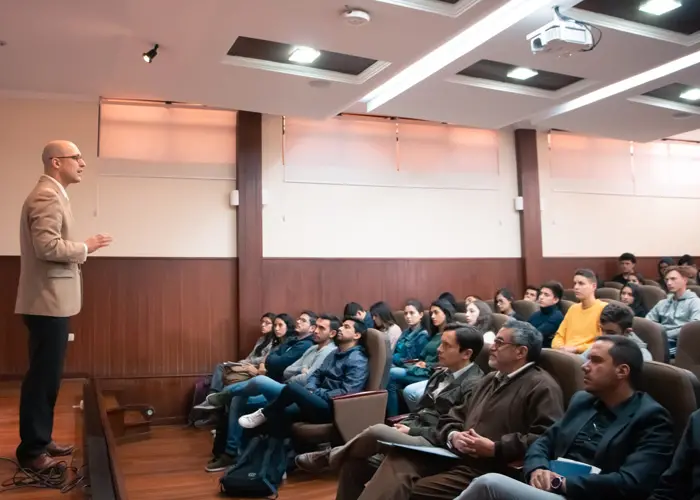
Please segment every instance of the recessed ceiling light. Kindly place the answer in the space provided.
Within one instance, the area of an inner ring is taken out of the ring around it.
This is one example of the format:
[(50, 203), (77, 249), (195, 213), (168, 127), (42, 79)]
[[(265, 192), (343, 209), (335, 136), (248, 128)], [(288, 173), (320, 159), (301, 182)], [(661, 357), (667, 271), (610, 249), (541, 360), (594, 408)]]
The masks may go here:
[(507, 77), (510, 78), (520, 80), (526, 80), (538, 74), (538, 72), (534, 70), (527, 68), (519, 67), (514, 69), (507, 73)]
[(289, 61), (298, 63), (303, 64), (309, 64), (315, 61), (319, 57), (321, 53), (317, 50), (310, 47), (299, 46), (294, 48), (289, 57)]
[(682, 6), (681, 0), (647, 0), (640, 5), (639, 10), (643, 12), (654, 15), (662, 15), (666, 13), (676, 9)]
[(700, 88), (693, 88), (681, 93), (680, 98), (686, 100), (691, 101), (695, 101), (700, 100)]

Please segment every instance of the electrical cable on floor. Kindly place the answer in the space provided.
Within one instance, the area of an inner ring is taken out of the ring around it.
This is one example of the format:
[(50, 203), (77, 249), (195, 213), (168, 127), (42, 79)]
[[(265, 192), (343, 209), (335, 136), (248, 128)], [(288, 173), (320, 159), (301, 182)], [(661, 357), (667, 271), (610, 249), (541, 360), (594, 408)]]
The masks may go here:
[[(77, 468), (73, 465), (72, 458), (70, 465), (65, 461), (58, 462), (58, 465), (41, 471), (37, 471), (26, 469), (20, 466), (17, 461), (9, 458), (0, 457), (0, 462), (8, 462), (16, 467), (13, 477), (4, 481), (0, 485), (0, 493), (17, 489), (30, 487), (37, 488), (54, 489), (59, 490), (63, 493), (67, 493), (76, 487), (86, 482), (87, 477), (81, 472), (84, 466)], [(74, 473), (72, 479), (66, 481), (70, 472)]]

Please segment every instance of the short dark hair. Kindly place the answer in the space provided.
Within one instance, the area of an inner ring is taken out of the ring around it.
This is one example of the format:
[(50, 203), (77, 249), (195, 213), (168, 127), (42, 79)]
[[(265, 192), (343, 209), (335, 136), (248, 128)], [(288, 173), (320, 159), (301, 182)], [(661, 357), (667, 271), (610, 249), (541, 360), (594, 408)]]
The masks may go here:
[(547, 281), (540, 286), (540, 291), (545, 288), (549, 289), (552, 293), (557, 299), (562, 300), (564, 291), (563, 285), (559, 282), (555, 281)]
[(574, 278), (576, 276), (581, 276), (586, 278), (592, 282), (597, 284), (598, 279), (596, 273), (590, 269), (584, 268), (580, 268), (582, 269), (577, 269), (574, 274)]
[(456, 336), (457, 343), (459, 347), (460, 353), (470, 348), (472, 351), (470, 361), (474, 361), (482, 350), (484, 346), (483, 334), (475, 327), (459, 323), (452, 322), (446, 325), (444, 331), (454, 331)]
[(309, 317), (309, 321), (311, 325), (315, 325), (318, 318), (318, 315), (314, 312), (310, 310), (302, 310), (300, 314), (300, 315), (304, 315), (305, 314)]
[(644, 362), (642, 352), (637, 343), (627, 337), (616, 335), (602, 335), (595, 340), (609, 342), (614, 345), (609, 349), (609, 353), (616, 367), (624, 364), (628, 365), (630, 370), (629, 377), (629, 381), (632, 388), (639, 388)]
[(694, 261), (693, 257), (688, 254), (685, 254), (679, 258), (678, 263), (679, 266), (686, 265), (693, 265)]
[(346, 317), (352, 317), (356, 316), (359, 312), (365, 310), (359, 303), (353, 302), (345, 304), (343, 316)]
[(631, 253), (627, 252), (621, 254), (618, 259), (618, 262), (625, 261), (630, 261), (635, 264), (636, 264), (637, 260), (635, 255)]
[(535, 290), (539, 295), (540, 288), (534, 285), (528, 284), (525, 288), (526, 293), (529, 290)]
[(456, 300), (454, 295), (450, 292), (444, 292), (439, 295), (438, 300), (445, 300), (451, 304), (455, 309), (456, 307)]
[(381, 301), (376, 303), (371, 306), (369, 312), (372, 317), (377, 316), (381, 321), (384, 325), (384, 327), (388, 327), (396, 323), (394, 318), (390, 306), (385, 302)]
[(360, 338), (357, 344), (363, 347), (367, 346), (366, 345), (366, 341), (368, 328), (364, 322), (357, 319), (353, 317), (346, 317), (344, 321), (347, 320), (352, 321), (354, 326), (355, 332), (360, 334)]
[(317, 318), (319, 319), (328, 320), (330, 323), (330, 327), (331, 331), (335, 331), (337, 332), (340, 327), (341, 322), (339, 318), (337, 316), (328, 314), (327, 313), (323, 313)]
[(606, 323), (613, 323), (619, 325), (623, 332), (632, 327), (635, 315), (631, 308), (621, 303), (608, 303), (602, 311), (599, 320), (601, 324)]

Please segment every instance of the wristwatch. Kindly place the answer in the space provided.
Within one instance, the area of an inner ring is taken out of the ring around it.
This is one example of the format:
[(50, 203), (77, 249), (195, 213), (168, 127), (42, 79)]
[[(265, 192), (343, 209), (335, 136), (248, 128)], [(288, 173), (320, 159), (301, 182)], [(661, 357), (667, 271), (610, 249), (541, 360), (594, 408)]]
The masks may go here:
[(557, 493), (559, 493), (563, 484), (563, 480), (561, 477), (557, 476), (552, 478), (551, 483), (550, 482), (552, 492)]

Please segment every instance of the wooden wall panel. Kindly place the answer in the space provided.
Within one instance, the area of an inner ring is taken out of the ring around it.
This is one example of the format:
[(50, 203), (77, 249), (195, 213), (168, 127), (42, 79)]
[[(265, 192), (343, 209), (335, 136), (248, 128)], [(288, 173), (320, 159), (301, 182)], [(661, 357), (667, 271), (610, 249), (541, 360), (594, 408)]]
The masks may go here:
[(416, 298), (422, 301), (426, 306), (442, 292), (450, 291), (461, 301), (467, 294), (475, 294), (485, 298), (492, 298), (496, 289), (506, 286), (519, 294), (523, 291), (521, 260), (517, 258), (509, 259), (288, 259), (266, 258), (263, 262), (264, 308), (277, 313), (284, 312), (295, 314), (306, 307), (313, 310), (341, 314), (345, 303), (355, 301), (368, 308), (374, 301), (385, 300), (394, 308), (401, 308), (407, 299)]
[[(76, 336), (75, 341), (69, 344), (65, 372), (71, 374), (85, 374), (98, 377), (119, 377), (191, 374), (211, 372), (213, 365), (224, 357), (237, 359), (237, 324), (235, 314), (237, 299), (237, 264), (235, 259), (157, 259), (135, 258), (90, 258), (83, 267), (84, 287), (83, 311), (70, 322)], [(19, 268), (19, 257), (0, 257), (0, 375), (22, 375), (27, 367), (26, 334), (20, 318), (13, 314)]]

